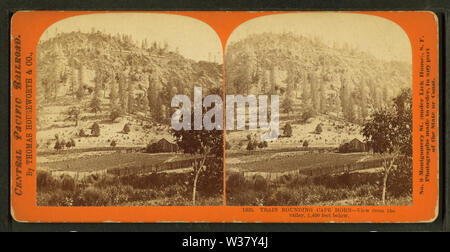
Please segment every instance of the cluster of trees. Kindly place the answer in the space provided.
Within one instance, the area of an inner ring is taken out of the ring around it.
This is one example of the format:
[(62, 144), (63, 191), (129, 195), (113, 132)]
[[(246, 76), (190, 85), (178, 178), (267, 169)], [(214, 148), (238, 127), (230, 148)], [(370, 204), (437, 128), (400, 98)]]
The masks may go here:
[[(392, 99), (391, 106), (386, 106), (379, 110), (375, 111), (365, 123), (362, 132), (375, 153), (377, 153), (383, 160), (383, 169), (382, 190), (381, 198), (384, 205), (386, 200), (388, 179), (390, 174), (394, 173), (398, 178), (398, 174), (412, 174), (412, 90), (410, 89), (403, 89), (399, 95)], [(412, 177), (409, 177), (410, 184), (403, 186), (412, 187)]]
[(177, 86), (172, 82), (164, 83), (164, 79), (160, 75), (159, 70), (142, 70), (134, 68), (126, 68), (122, 71), (118, 71), (110, 84), (110, 93), (109, 97), (111, 110), (111, 120), (114, 120), (121, 115), (126, 114), (132, 114), (139, 112), (149, 113), (156, 122), (165, 123), (169, 122), (172, 111), (170, 104), (172, 97), (179, 94)]
[(69, 149), (76, 146), (76, 144), (73, 138), (69, 139), (71, 140), (65, 141), (64, 139), (60, 139), (58, 135), (55, 136), (56, 140), (54, 147), (55, 150), (60, 150), (65, 148)]
[[(179, 148), (184, 151), (184, 153), (190, 154), (194, 157), (192, 164), (193, 169), (191, 174), (192, 182), (192, 204), (196, 206), (197, 192), (198, 185), (204, 188), (208, 188), (205, 193), (210, 192), (208, 193), (218, 194), (222, 193), (223, 187), (223, 135), (223, 131), (219, 130), (207, 130), (203, 128), (199, 130), (185, 130), (183, 129), (178, 131), (174, 130), (171, 131)], [(190, 118), (194, 118), (193, 112)], [(205, 109), (202, 113), (206, 113)]]
[(58, 90), (62, 85), (64, 83), (68, 80), (69, 74), (64, 66), (68, 64), (67, 58), (66, 58), (62, 49), (57, 43), (51, 52), (46, 53), (44, 58), (42, 53), (37, 54), (37, 59), (40, 64), (36, 64), (38, 73), (37, 78), (39, 85), (39, 91), (41, 91), (37, 93), (43, 94), (45, 101), (55, 101), (57, 96)]
[(247, 136), (248, 143), (246, 149), (249, 151), (255, 150), (257, 148), (261, 149), (269, 147), (268, 146), (268, 142), (266, 141), (259, 141), (255, 138), (254, 138), (250, 135)]
[(100, 135), (100, 127), (98, 123), (96, 121), (89, 129), (91, 130), (90, 135), (86, 134), (87, 133), (83, 130), (85, 129), (80, 129), (79, 133), (78, 134), (79, 137), (88, 137), (90, 136), (95, 137), (99, 137)]

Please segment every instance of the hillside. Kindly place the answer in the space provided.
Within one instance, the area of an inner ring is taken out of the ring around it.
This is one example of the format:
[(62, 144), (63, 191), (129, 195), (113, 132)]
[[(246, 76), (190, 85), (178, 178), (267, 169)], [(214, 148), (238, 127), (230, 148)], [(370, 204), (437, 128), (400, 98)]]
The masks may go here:
[(403, 62), (383, 61), (370, 54), (361, 51), (346, 44), (340, 47), (336, 45), (328, 46), (319, 39), (300, 36), (290, 33), (277, 34), (269, 33), (251, 35), (242, 40), (229, 44), (226, 50), (226, 79), (227, 93), (256, 94), (280, 94), (281, 112), (300, 112), (311, 111), (316, 114), (327, 114), (342, 118), (350, 122), (360, 123), (374, 110), (385, 106), (404, 88), (411, 88), (412, 82), (411, 65)]
[[(205, 95), (211, 92), (221, 92), (223, 68), (220, 64), (202, 61), (198, 62), (184, 57), (174, 49), (170, 49), (168, 44), (144, 41), (136, 42), (130, 36), (121, 34), (113, 35), (93, 31), (89, 33), (77, 32), (61, 33), (50, 39), (39, 42), (37, 50), (37, 111), (38, 149), (53, 149), (57, 138), (66, 142), (73, 138), (76, 144), (75, 148), (109, 146), (113, 140), (120, 146), (144, 146), (151, 141), (164, 137), (170, 139), (169, 129), (170, 119), (173, 110), (170, 105), (172, 97), (176, 94), (185, 94), (191, 96), (195, 86), (201, 86)], [(91, 127), (96, 122), (100, 128), (100, 135), (95, 137)], [(121, 132), (128, 123), (131, 132)]]
[(58, 91), (71, 82), (71, 78), (76, 78), (77, 71), (83, 66), (85, 72), (81, 79), (82, 84), (94, 86), (94, 78), (105, 85), (100, 88), (110, 90), (115, 74), (126, 71), (130, 72), (129, 78), (142, 84), (144, 90), (149, 84), (149, 74), (153, 81), (165, 88), (169, 86), (177, 88), (180, 93), (191, 92), (194, 85), (206, 88), (217, 88), (222, 86), (222, 66), (215, 63), (205, 62), (196, 62), (186, 58), (175, 51), (170, 51), (168, 44), (162, 44), (155, 42), (149, 47), (147, 41), (142, 41), (140, 46), (127, 35), (118, 35), (114, 36), (98, 32), (90, 33), (72, 32), (59, 34), (58, 36), (38, 44), (38, 55), (37, 59), (38, 73), (38, 95), (43, 95), (44, 100), (40, 103), (50, 100), (55, 93), (65, 95), (70, 94), (69, 90)]

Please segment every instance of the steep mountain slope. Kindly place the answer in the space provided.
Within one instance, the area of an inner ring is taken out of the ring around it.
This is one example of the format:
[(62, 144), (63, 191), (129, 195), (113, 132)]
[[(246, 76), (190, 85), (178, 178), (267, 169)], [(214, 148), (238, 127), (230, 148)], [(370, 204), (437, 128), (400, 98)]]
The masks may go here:
[[(223, 84), (222, 78), (223, 66), (214, 62), (196, 61), (184, 57), (175, 50), (171, 51), (168, 45), (155, 42), (150, 44), (146, 41), (134, 42), (129, 35), (111, 35), (99, 32), (86, 33), (80, 32), (61, 33), (50, 39), (39, 42), (37, 50), (37, 81), (36, 85), (37, 107), (37, 137), (38, 149), (43, 151), (54, 150), (57, 142), (73, 142), (77, 145), (66, 148), (81, 148), (104, 147), (116, 146), (121, 147), (143, 147), (162, 138), (172, 141), (172, 137), (169, 131), (170, 119), (174, 110), (170, 104), (174, 95), (181, 94), (192, 95), (195, 86), (203, 86), (203, 94), (206, 95), (210, 92), (219, 92)], [(92, 128), (95, 123), (101, 134), (96, 134)], [(125, 127), (129, 127), (129, 131), (124, 131)]]
[(334, 115), (352, 122), (360, 122), (369, 115), (372, 110), (386, 106), (403, 88), (412, 88), (412, 78), (411, 65), (403, 62), (384, 61), (345, 44), (341, 47), (334, 45), (330, 47), (317, 38), (310, 38), (289, 33), (277, 34), (267, 33), (253, 35), (234, 43), (229, 44), (226, 50), (226, 81), (227, 93), (256, 94), (281, 94), (282, 110), (288, 111), (296, 105), (306, 111)]
[[(222, 86), (222, 66), (216, 63), (208, 62), (196, 62), (186, 58), (175, 51), (170, 51), (167, 44), (162, 45), (155, 42), (149, 47), (147, 41), (142, 41), (140, 46), (127, 35), (112, 35), (99, 32), (86, 33), (78, 32), (60, 33), (55, 37), (38, 44), (37, 68), (37, 93), (39, 102), (43, 104), (68, 95), (83, 95), (82, 89), (91, 93), (95, 91), (104, 93), (104, 97), (109, 97), (109, 93), (115, 89), (120, 90), (121, 80), (125, 82), (125, 90), (134, 92), (130, 98), (137, 99), (139, 93), (148, 97), (149, 103), (159, 103), (167, 107), (170, 103), (172, 92), (191, 94), (194, 86), (201, 86), (208, 90), (213, 90)], [(157, 101), (151, 101), (152, 96), (168, 98)]]

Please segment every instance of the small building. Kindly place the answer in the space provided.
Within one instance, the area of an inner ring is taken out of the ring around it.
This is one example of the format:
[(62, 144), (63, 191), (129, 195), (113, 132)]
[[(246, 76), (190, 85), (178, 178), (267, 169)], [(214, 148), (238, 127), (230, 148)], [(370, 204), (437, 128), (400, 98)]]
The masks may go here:
[(164, 138), (163, 138), (158, 141), (150, 144), (147, 147), (146, 152), (149, 153), (154, 153), (173, 152), (177, 152), (178, 150), (178, 145), (170, 142)]
[(368, 144), (363, 142), (356, 138), (354, 138), (354, 139), (339, 146), (339, 152), (343, 153), (358, 152), (365, 152), (369, 151), (369, 147)]

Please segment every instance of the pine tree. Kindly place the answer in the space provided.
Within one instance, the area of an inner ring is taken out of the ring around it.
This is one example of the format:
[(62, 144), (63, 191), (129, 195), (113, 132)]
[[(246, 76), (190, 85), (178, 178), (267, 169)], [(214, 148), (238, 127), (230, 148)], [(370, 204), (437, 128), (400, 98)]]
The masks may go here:
[(124, 74), (122, 73), (120, 74), (119, 75), (119, 100), (120, 106), (122, 111), (126, 111), (127, 105), (128, 96), (127, 92), (126, 79)]
[(276, 87), (276, 71), (275, 66), (273, 66), (270, 68), (269, 77), (270, 89), (270, 93), (275, 93)]
[(85, 68), (84, 66), (80, 66), (80, 67), (78, 70), (78, 82), (77, 80), (78, 85), (77, 89), (76, 94), (77, 99), (80, 101), (84, 98), (84, 84), (85, 72)]
[(292, 127), (290, 123), (286, 123), (284, 127), (283, 128), (283, 135), (286, 137), (291, 137), (292, 135)]
[(95, 76), (94, 83), (95, 87), (94, 88), (94, 96), (98, 98), (100, 98), (101, 94), (102, 84), (102, 79), (103, 77), (100, 69), (97, 69), (95, 72)]
[(91, 135), (95, 137), (101, 136), (100, 135), (100, 127), (98, 123), (96, 122), (92, 125), (91, 130)]
[(361, 99), (360, 103), (361, 111), (361, 119), (364, 120), (368, 115), (367, 102), (368, 90), (367, 92), (368, 87), (366, 86), (367, 80), (363, 80), (365, 81), (362, 83), (361, 82), (360, 91)]
[(322, 126), (320, 122), (316, 127), (314, 132), (316, 133), (314, 134), (321, 134), (323, 130), (322, 131)]
[(76, 98), (77, 94), (76, 90), (77, 92), (78, 82), (78, 70), (74, 67), (72, 67), (71, 70), (71, 91), (72, 93)]
[(149, 101), (150, 111), (152, 116), (156, 121), (160, 121), (161, 119), (162, 110), (161, 106), (162, 104), (161, 99), (162, 89), (162, 85), (158, 74), (156, 70), (149, 76), (149, 88), (147, 89), (147, 93)]
[(304, 102), (308, 100), (310, 97), (310, 90), (308, 76), (307, 72), (304, 70), (301, 72), (302, 76), (302, 82), (301, 84), (303, 89), (302, 92), (302, 98)]
[(101, 111), (101, 101), (98, 97), (94, 96), (91, 101), (89, 105), (90, 110), (96, 114)]
[(319, 83), (318, 96), (319, 100), (318, 105), (319, 103), (319, 109), (320, 113), (325, 113), (326, 111), (326, 94), (325, 90), (326, 90), (324, 81), (321, 79)]
[(115, 108), (117, 106), (118, 92), (117, 88), (117, 84), (115, 76), (111, 79), (111, 81), (110, 86), (111, 84), (109, 99), (110, 97), (110, 102), (111, 108)]
[(348, 76), (345, 75), (341, 76), (341, 80), (340, 99), (342, 108), (342, 112), (345, 119), (349, 119), (351, 116), (352, 104), (350, 100), (350, 91), (348, 86), (349, 84)]
[(270, 90), (270, 84), (269, 79), (270, 79), (269, 75), (269, 71), (265, 70), (262, 71), (261, 88), (261, 92), (265, 94), (269, 94)]
[(134, 72), (130, 72), (130, 75), (128, 81), (128, 102), (127, 110), (130, 114), (134, 113), (135, 102), (134, 95), (134, 84), (133, 86), (135, 74)]
[(312, 72), (310, 76), (311, 86), (311, 95), (312, 103), (314, 111), (319, 112), (320, 108), (320, 103), (319, 88), (320, 90), (319, 83), (317, 73), (318, 72)]
[(291, 96), (290, 97), (287, 93), (284, 97), (282, 105), (282, 110), (283, 112), (288, 114), (289, 117), (290, 115), (290, 113), (293, 112), (293, 102)]

